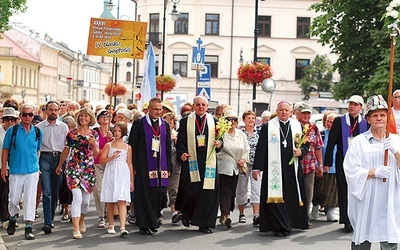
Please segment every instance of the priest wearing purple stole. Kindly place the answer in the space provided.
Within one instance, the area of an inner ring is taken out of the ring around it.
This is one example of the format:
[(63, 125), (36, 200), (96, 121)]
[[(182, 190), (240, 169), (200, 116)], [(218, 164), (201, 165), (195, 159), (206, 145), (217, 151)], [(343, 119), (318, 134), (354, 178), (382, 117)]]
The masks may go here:
[(338, 196), (340, 215), (339, 223), (344, 225), (345, 230), (349, 233), (353, 231), (347, 212), (348, 196), (348, 188), (343, 167), (343, 163), (349, 144), (354, 137), (368, 130), (368, 126), (366, 121), (360, 113), (364, 102), (362, 97), (358, 95), (352, 95), (348, 101), (348, 112), (342, 116), (336, 117), (330, 130), (324, 161), (324, 166), (331, 167), (332, 165), (334, 148), (337, 144), (336, 159), (336, 176), (338, 191)]
[(139, 228), (142, 234), (151, 234), (158, 231), (160, 225), (159, 218), (160, 213), (167, 203), (167, 193), (168, 179), (171, 168), (171, 138), (168, 124), (160, 117), (162, 113), (162, 100), (155, 97), (149, 101), (148, 113), (142, 118), (136, 121), (131, 130), (129, 138), (129, 143), (133, 150), (133, 166), (136, 173), (135, 178), (135, 199), (134, 203), (136, 218), (136, 224)]

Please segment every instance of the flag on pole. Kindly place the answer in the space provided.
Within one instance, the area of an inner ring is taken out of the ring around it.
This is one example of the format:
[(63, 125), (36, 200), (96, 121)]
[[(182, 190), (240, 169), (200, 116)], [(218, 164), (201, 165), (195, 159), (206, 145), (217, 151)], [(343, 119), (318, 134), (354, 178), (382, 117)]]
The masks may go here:
[(152, 42), (150, 42), (147, 48), (146, 63), (144, 70), (143, 79), (141, 86), (141, 97), (140, 102), (138, 108), (140, 108), (147, 102), (152, 98), (156, 96), (156, 80), (155, 65), (156, 59), (153, 47)]

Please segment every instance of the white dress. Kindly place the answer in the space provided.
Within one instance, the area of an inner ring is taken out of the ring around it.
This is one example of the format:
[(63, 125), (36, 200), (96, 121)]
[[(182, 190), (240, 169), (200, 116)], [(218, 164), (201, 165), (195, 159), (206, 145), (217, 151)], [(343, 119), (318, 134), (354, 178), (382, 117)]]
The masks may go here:
[(130, 202), (130, 173), (129, 168), (127, 162), (128, 150), (118, 149), (111, 147), (108, 153), (108, 157), (112, 156), (116, 150), (121, 150), (120, 155), (118, 158), (112, 160), (106, 164), (102, 185), (101, 194), (100, 198), (101, 202), (114, 202), (123, 201)]

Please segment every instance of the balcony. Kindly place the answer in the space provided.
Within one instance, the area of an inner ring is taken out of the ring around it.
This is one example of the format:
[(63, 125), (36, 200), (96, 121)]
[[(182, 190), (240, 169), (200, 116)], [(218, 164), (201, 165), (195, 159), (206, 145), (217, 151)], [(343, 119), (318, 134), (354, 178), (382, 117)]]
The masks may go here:
[(161, 48), (162, 42), (162, 33), (160, 32), (148, 32), (146, 36), (146, 44), (147, 46), (150, 42), (151, 41), (154, 47)]

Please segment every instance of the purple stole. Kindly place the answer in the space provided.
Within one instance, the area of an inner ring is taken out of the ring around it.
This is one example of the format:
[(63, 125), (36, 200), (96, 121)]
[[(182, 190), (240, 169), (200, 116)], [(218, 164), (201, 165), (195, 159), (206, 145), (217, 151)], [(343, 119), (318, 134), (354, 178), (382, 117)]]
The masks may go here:
[(155, 187), (159, 186), (159, 175), (161, 172), (161, 186), (168, 187), (168, 177), (166, 145), (166, 137), (167, 133), (164, 120), (159, 118), (160, 124), (160, 133), (159, 137), (160, 143), (160, 152), (158, 153), (160, 160), (160, 169), (158, 169), (157, 157), (153, 157), (153, 153), (154, 153), (151, 149), (152, 142), (153, 136), (152, 126), (148, 123), (146, 118), (142, 119), (144, 128), (146, 143), (147, 160), (147, 164), (149, 179), (149, 183), (150, 187)]
[[(344, 129), (349, 127), (349, 126), (346, 122), (346, 115), (343, 115), (341, 118), (342, 134), (343, 152), (343, 156), (345, 156), (348, 148), (348, 138), (352, 136), (351, 134), (350, 136), (350, 129)], [(363, 117), (361, 121), (358, 125), (359, 127), (359, 134), (363, 133), (363, 132), (367, 131), (367, 123), (365, 119)]]

